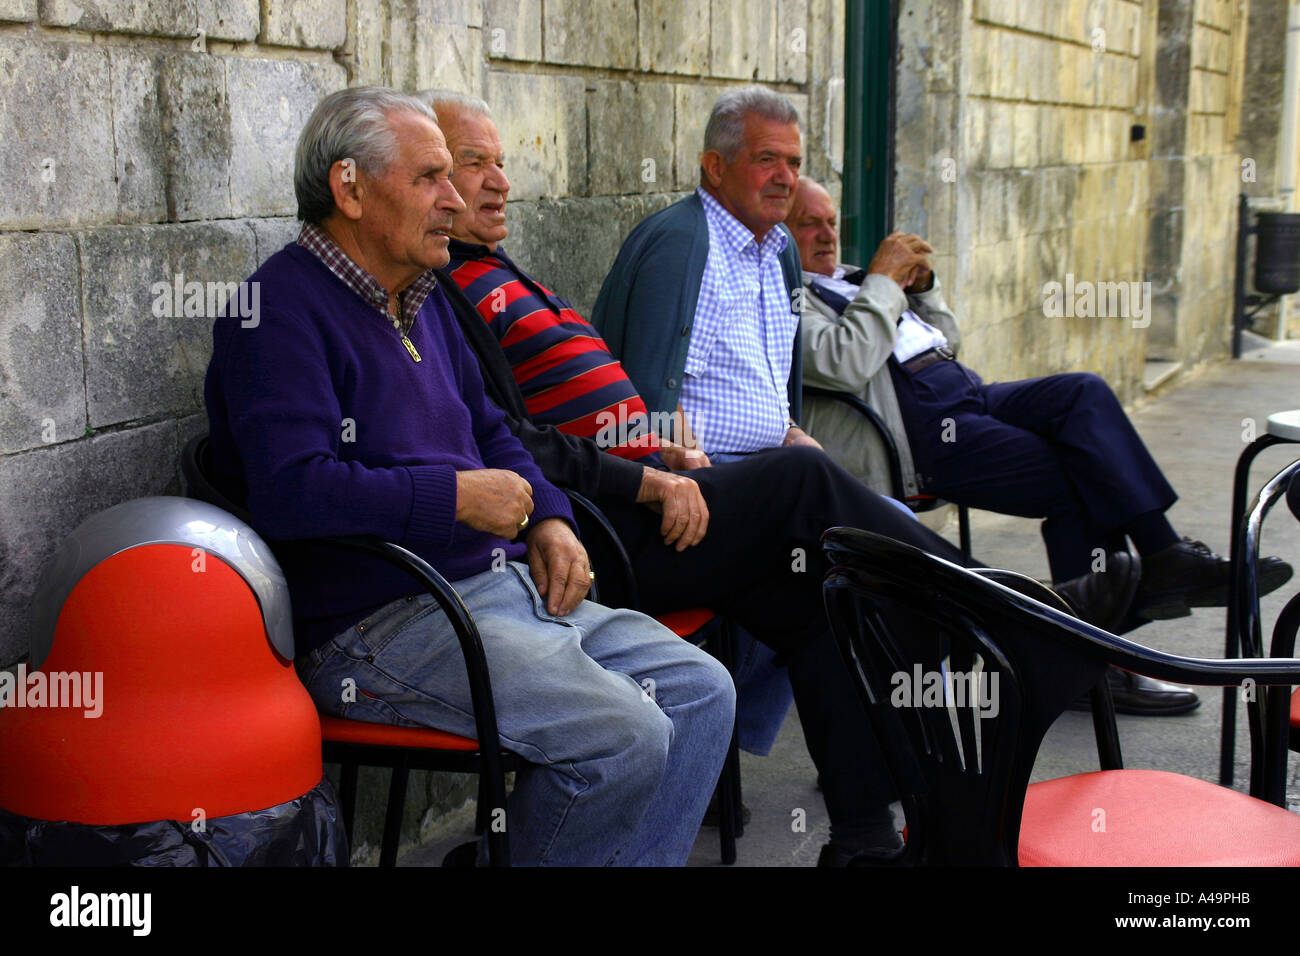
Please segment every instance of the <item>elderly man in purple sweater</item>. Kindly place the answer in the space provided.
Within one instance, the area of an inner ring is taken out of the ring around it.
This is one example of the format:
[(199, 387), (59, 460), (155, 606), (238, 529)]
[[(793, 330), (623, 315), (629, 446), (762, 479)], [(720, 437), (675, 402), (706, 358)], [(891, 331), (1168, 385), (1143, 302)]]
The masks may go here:
[[(303, 232), (250, 277), (260, 286), (261, 315), (251, 328), (237, 318), (218, 319), (205, 390), (217, 481), (234, 500), (246, 500), (259, 532), (281, 541), (326, 535), (373, 534), (402, 543), (451, 577), (482, 631), (503, 745), (530, 761), (511, 795), (508, 815), (514, 862), (537, 864), (683, 864), (727, 750), (734, 714), (734, 690), (724, 668), (647, 617), (582, 601), (592, 577), (564, 495), (548, 482), (485, 395), (479, 369), (430, 270), (447, 264), (450, 221), (465, 206), (448, 180), (452, 162), (432, 111), (416, 99), (384, 89), (355, 88), (331, 94), (316, 108), (298, 142), (294, 180)], [(457, 642), (444, 614), (403, 575), (367, 557), (292, 549), (284, 559), (295, 607), (299, 674), (322, 711), (355, 719), (432, 727), (472, 737), (474, 726)]]

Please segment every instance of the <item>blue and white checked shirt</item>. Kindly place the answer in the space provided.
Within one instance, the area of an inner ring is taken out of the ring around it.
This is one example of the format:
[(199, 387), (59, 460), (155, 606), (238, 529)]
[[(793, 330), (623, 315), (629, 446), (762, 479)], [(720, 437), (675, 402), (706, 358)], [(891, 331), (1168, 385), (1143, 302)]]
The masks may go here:
[(792, 312), (779, 258), (789, 238), (780, 228), (771, 228), (759, 245), (753, 234), (703, 189), (696, 188), (706, 213), (710, 245), (696, 308), (680, 399), (697, 440), (706, 453), (745, 453), (781, 446), (789, 426), (789, 403), (787, 389), (798, 317)]

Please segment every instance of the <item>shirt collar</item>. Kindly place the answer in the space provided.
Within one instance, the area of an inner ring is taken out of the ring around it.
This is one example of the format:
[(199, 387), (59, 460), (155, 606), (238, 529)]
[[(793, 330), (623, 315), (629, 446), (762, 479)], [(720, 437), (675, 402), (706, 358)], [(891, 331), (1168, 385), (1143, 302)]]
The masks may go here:
[(778, 224), (769, 230), (761, 243), (757, 242), (753, 233), (709, 193), (701, 187), (697, 187), (696, 192), (704, 206), (706, 218), (717, 230), (733, 251), (738, 254), (751, 245), (755, 247), (761, 255), (767, 254), (778, 255), (785, 249), (789, 238), (785, 230)]
[[(312, 223), (304, 222), (298, 238), (297, 243), (318, 257), (334, 275), (363, 299), (388, 315), (389, 294), (375, 278), (351, 259), (323, 229)], [(408, 327), (438, 282), (434, 270), (429, 270), (416, 278), (401, 294), (401, 305)]]

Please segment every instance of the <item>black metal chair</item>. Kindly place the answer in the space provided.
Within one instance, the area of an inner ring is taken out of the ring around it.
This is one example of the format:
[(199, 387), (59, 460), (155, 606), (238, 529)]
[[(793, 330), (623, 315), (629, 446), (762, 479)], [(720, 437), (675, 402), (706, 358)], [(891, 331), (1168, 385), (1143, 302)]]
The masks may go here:
[[(1300, 751), (1300, 688), (1288, 696), (1283, 689), (1269, 688), (1264, 705), (1267, 725), (1263, 733), (1269, 751), (1268, 774), (1258, 794), (1252, 789), (1253, 794), (1281, 806), (1286, 806), (1286, 786), (1288, 750)], [(1294, 657), (1297, 634), (1300, 629), (1300, 593), (1296, 593), (1288, 602), (1277, 617), (1268, 654), (1273, 658)], [(1257, 591), (1254, 587), (1254, 562), (1250, 561), (1243, 569), (1244, 587), (1243, 599), (1255, 594), (1249, 639), (1260, 637)], [(1300, 461), (1285, 469), (1290, 476), (1285, 496), (1289, 509), (1300, 523)], [(1243, 600), (1242, 619), (1246, 620), (1250, 612), (1251, 603)], [(1249, 556), (1253, 551), (1247, 542), (1244, 552)], [(1256, 539), (1254, 551), (1259, 546)]]
[[(1262, 529), (1265, 518), (1300, 474), (1300, 459), (1277, 473), (1263, 486), (1237, 524), (1232, 541), (1229, 600), (1226, 615), (1225, 656), (1259, 657), (1264, 655), (1257, 573)], [(1233, 688), (1225, 692), (1223, 720), (1221, 731), (1220, 774), (1222, 784), (1225, 773), (1229, 786), (1232, 780), (1236, 730), (1235, 707), (1238, 694)], [(1260, 707), (1248, 714), (1248, 728), (1253, 742), (1265, 733), (1261, 720), (1267, 719), (1270, 704), (1264, 701)], [(1266, 791), (1261, 765), (1253, 764), (1249, 793), (1262, 798)]]
[[(1230, 595), (1241, 594), (1243, 569), (1241, 543), (1243, 524), (1247, 519), (1247, 499), (1250, 468), (1261, 452), (1276, 445), (1300, 443), (1300, 409), (1273, 413), (1268, 416), (1265, 431), (1245, 448), (1239, 457), (1234, 472), (1229, 531), (1231, 578)], [(1223, 697), (1220, 766), (1220, 784), (1231, 787), (1234, 777), (1234, 761), (1237, 694), (1231, 689), (1225, 689)], [(1240, 627), (1237, 601), (1229, 600), (1226, 612), (1224, 658), (1236, 657), (1239, 652)]]
[[(804, 385), (803, 396), (832, 400), (844, 405), (863, 417), (876, 433), (889, 461), (890, 496), (904, 503), (916, 513), (922, 513), (934, 510), (949, 503), (932, 495), (907, 496), (901, 468), (901, 458), (895, 438), (879, 413), (859, 396), (852, 393)], [(956, 504), (958, 515), (959, 548), (967, 558), (971, 558), (971, 538), (969, 508), (963, 504)]]
[[(1189, 777), (1160, 771), (1109, 769), (1029, 785), (1030, 775), (1045, 732), (1075, 697), (1097, 684), (1108, 664), (1167, 680), (1204, 685), (1236, 685), (1246, 679), (1281, 690), (1300, 680), (1300, 659), (1200, 660), (1155, 651), (1093, 627), (1052, 606), (904, 544), (867, 532), (843, 528), (829, 530), (822, 540), (832, 566), (823, 588), (834, 632), (877, 733), (908, 821), (907, 841), (897, 865), (1300, 865), (1300, 817), (1255, 798)], [(1268, 759), (1261, 741), (1253, 753), (1256, 760)]]
[[(566, 488), (591, 565), (598, 572), (589, 595), (590, 599), (611, 607), (640, 610), (639, 593), (630, 557), (612, 524), (598, 506), (579, 493)], [(702, 645), (733, 674), (736, 666), (735, 637), (729, 622), (702, 608), (694, 608), (655, 617), (659, 621), (680, 637)], [(734, 727), (727, 757), (717, 787), (722, 862), (727, 865), (734, 864), (736, 857), (735, 840), (744, 834), (738, 740)]]
[[(449, 582), (423, 559), (399, 545), (370, 536), (322, 537), (308, 542), (376, 557), (406, 572), (437, 601), (455, 630), (466, 665), (475, 720), (477, 741), (429, 728), (396, 726), (321, 715), (323, 760), (341, 764), (340, 795), (346, 832), (351, 845), (355, 813), (358, 769), (362, 766), (391, 768), (379, 866), (395, 866), (410, 770), (473, 773), (479, 774), (476, 825), (479, 833), (486, 829), (490, 865), (509, 866), (509, 846), (505, 820), (506, 793), (505, 775), (523, 764), (519, 756), (496, 747), (480, 748), (478, 741), (498, 739), (494, 705), (481, 639), (469, 611)], [(190, 439), (182, 452), (182, 468), (188, 495), (215, 505), (251, 524), (251, 513), (228, 498), (213, 484), (207, 434)], [(285, 543), (268, 542), (274, 550)]]

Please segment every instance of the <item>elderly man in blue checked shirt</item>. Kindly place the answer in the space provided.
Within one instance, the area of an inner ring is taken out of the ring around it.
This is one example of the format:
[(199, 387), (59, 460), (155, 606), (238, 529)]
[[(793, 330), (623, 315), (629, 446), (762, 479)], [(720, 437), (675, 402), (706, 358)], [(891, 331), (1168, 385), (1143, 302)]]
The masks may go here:
[[(725, 92), (715, 104), (705, 131), (699, 190), (640, 223), (626, 239), (597, 299), (592, 321), (633, 382), (651, 414), (683, 413), (695, 440), (707, 454), (698, 465), (744, 457), (770, 481), (786, 477), (766, 469), (781, 469), (780, 446), (808, 446), (798, 451), (824, 461), (826, 472), (842, 473), (797, 425), (801, 392), (799, 316), (802, 280), (798, 248), (784, 225), (798, 180), (802, 149), (796, 109), (783, 97), (757, 86)], [(871, 747), (853, 739), (854, 721), (825, 720), (837, 733), (839, 747), (866, 747), (850, 761), (834, 760), (830, 750), (814, 757), (822, 773), (833, 839), (823, 850), (821, 864), (849, 865), (891, 854), (880, 813), (891, 788)], [(1111, 573), (1089, 575), (1071, 582), (1066, 592), (1085, 618), (1104, 627), (1126, 612), (1136, 585), (1136, 573), (1126, 554), (1112, 556)], [(827, 498), (817, 502), (820, 512), (851, 524), (868, 489), (856, 482), (825, 482)], [(806, 699), (827, 699), (834, 691), (853, 695), (846, 668), (835, 654)], [(755, 513), (753, 522), (775, 530), (779, 517)], [(800, 485), (803, 479), (791, 472), (788, 481)], [(799, 715), (809, 724), (801, 698)]]

